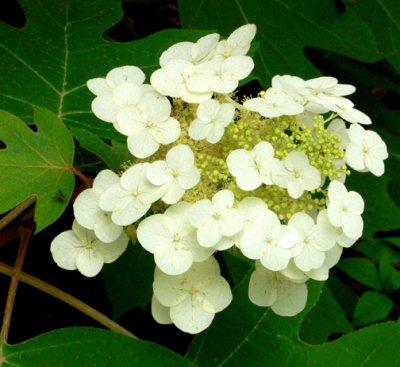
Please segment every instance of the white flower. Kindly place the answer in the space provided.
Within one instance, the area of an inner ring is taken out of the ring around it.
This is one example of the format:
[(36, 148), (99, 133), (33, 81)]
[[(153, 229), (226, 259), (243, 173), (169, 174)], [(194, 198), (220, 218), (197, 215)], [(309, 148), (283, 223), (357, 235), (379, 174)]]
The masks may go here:
[(232, 56), (226, 59), (220, 58), (216, 58), (196, 66), (194, 74), (188, 78), (187, 87), (191, 92), (203, 93), (210, 91), (225, 94), (233, 92), (238, 87), (239, 81), (247, 77), (251, 72), (254, 67), (254, 61), (248, 56), (242, 56)]
[(190, 42), (180, 42), (171, 46), (165, 51), (161, 54), (159, 62), (161, 67), (165, 67), (169, 61), (174, 60), (182, 60), (190, 62), (194, 65), (205, 61), (211, 58), (214, 50), (218, 43), (219, 38), (219, 34), (214, 33), (205, 36), (199, 39), (196, 43)]
[(119, 176), (110, 170), (102, 170), (96, 177), (93, 182), (93, 188), (82, 191), (75, 200), (73, 207), (74, 211), (74, 215), (79, 224), (88, 229), (93, 230), (99, 239), (104, 242), (113, 242), (121, 235), (123, 228), (115, 223), (111, 220), (111, 213), (103, 211), (99, 206), (100, 197), (110, 186), (119, 183)]
[(321, 177), (319, 171), (314, 167), (309, 164), (308, 158), (304, 153), (297, 151), (291, 151), (280, 164), (276, 164), (272, 173), (272, 182), (283, 188), (287, 188), (289, 195), (293, 198), (297, 199), (303, 194), (305, 190), (313, 190), (319, 187), (321, 183)]
[(192, 225), (197, 228), (197, 239), (201, 246), (208, 247), (216, 246), (223, 236), (232, 236), (236, 234), (241, 230), (243, 223), (242, 219), (238, 210), (232, 207), (234, 203), (234, 196), (231, 190), (221, 190), (214, 195), (211, 201), (207, 199), (197, 201), (188, 212), (188, 218)]
[(122, 175), (119, 183), (113, 185), (106, 190), (101, 196), (99, 204), (101, 209), (112, 212), (111, 218), (114, 223), (124, 226), (132, 224), (145, 214), (149, 209), (152, 203), (159, 199), (161, 195), (160, 189), (149, 182), (146, 177), (146, 170), (150, 164), (146, 163), (141, 163), (133, 166), (126, 170)]
[(175, 204), (183, 195), (185, 191), (197, 185), (200, 180), (200, 174), (195, 165), (195, 160), (194, 155), (189, 146), (181, 144), (170, 149), (167, 154), (165, 161), (158, 161), (154, 162), (148, 167), (146, 177), (154, 185), (158, 186), (163, 194), (161, 199), (168, 204)]
[(219, 42), (216, 48), (215, 53), (217, 55), (221, 55), (227, 58), (231, 56), (242, 55), (246, 55), (249, 49), (250, 49), (251, 43), (255, 36), (256, 32), (256, 26), (253, 24), (247, 24), (240, 27), (231, 33), (227, 40), (223, 40)]
[(200, 103), (197, 110), (197, 118), (191, 124), (189, 128), (189, 134), (192, 139), (197, 140), (205, 139), (210, 143), (215, 144), (221, 139), (225, 131), (225, 127), (228, 126), (234, 117), (235, 109), (232, 105), (228, 103), (220, 104), (217, 100), (211, 99)]
[(135, 157), (142, 158), (148, 157), (157, 151), (161, 144), (169, 144), (175, 141), (180, 135), (181, 130), (179, 122), (174, 118), (170, 117), (171, 111), (171, 105), (167, 98), (162, 96), (157, 96), (153, 94), (148, 94), (135, 106), (129, 106), (122, 109), (117, 113), (116, 124), (118, 127), (118, 131), (127, 136), (128, 149)]
[(232, 299), (232, 294), (228, 283), (220, 274), (220, 270), (217, 261), (212, 257), (201, 263), (194, 263), (192, 267), (186, 272), (180, 275), (173, 276), (165, 274), (156, 268), (155, 273), (153, 287), (154, 294), (162, 308), (156, 306), (152, 311), (156, 316), (156, 320), (160, 319), (166, 322), (168, 321), (165, 314), (165, 308), (169, 308), (169, 315), (172, 322), (180, 329), (185, 332), (193, 334), (199, 333), (208, 327), (211, 323), (216, 313), (221, 311), (229, 305)]
[(126, 250), (129, 240), (123, 231), (116, 240), (110, 243), (104, 243), (97, 238), (94, 232), (82, 227), (77, 221), (73, 221), (72, 230), (65, 231), (56, 236), (52, 242), (50, 249), (54, 260), (59, 267), (68, 270), (74, 270), (78, 269), (80, 273), (88, 277), (92, 277), (98, 274), (101, 270), (104, 263), (110, 263), (116, 260)]
[(324, 227), (315, 224), (314, 220), (307, 214), (302, 212), (298, 212), (291, 217), (288, 223), (289, 228), (295, 229), (298, 235), (298, 238), (295, 245), (292, 249), (292, 256), (297, 267), (302, 271), (307, 272), (313, 269), (317, 269), (321, 267), (325, 260), (325, 253), (334, 246), (337, 237), (335, 233), (324, 231)]
[(270, 270), (277, 271), (286, 268), (291, 257), (291, 253), (290, 248), (296, 243), (297, 239), (296, 232), (290, 230), (286, 225), (282, 225), (275, 213), (267, 209), (268, 212), (264, 214), (265, 219), (259, 223), (258, 227), (246, 230), (243, 234), (240, 240), (240, 249), (245, 256), (251, 259), (259, 259), (263, 266)]
[(98, 118), (104, 121), (114, 123), (116, 120), (116, 115), (121, 108), (127, 105), (134, 105), (139, 101), (143, 91), (141, 87), (145, 79), (144, 73), (137, 66), (125, 66), (112, 69), (105, 78), (98, 78), (92, 79), (87, 82), (88, 89), (97, 96), (92, 102), (92, 111)]
[(160, 270), (167, 274), (174, 275), (181, 274), (188, 270), (194, 262), (204, 261), (212, 255), (213, 249), (207, 249), (199, 245), (196, 238), (196, 229), (188, 221), (186, 212), (190, 208), (190, 204), (185, 202), (180, 202), (170, 207), (162, 214), (156, 214), (146, 218), (140, 222), (137, 231), (138, 242), (148, 251), (154, 254), (156, 263)]
[(262, 199), (255, 197), (246, 197), (240, 202), (237, 207), (242, 218), (243, 222), (242, 230), (235, 236), (235, 243), (239, 248), (240, 246), (241, 239), (244, 233), (248, 230), (255, 230), (267, 220), (269, 216), (269, 211), (268, 206)]
[(352, 191), (348, 192), (345, 186), (341, 183), (337, 181), (332, 181), (328, 188), (328, 199), (327, 212), (328, 218), (332, 225), (342, 228), (345, 235), (353, 239), (357, 239), (361, 237), (363, 228), (363, 222), (361, 215), (364, 209), (364, 202), (361, 196), (356, 192)]
[(195, 67), (191, 62), (184, 60), (178, 60), (172, 59), (162, 68), (155, 71), (151, 76), (151, 84), (161, 94), (175, 98), (180, 98), (186, 102), (191, 103), (199, 103), (212, 97), (213, 91), (208, 89), (203, 92), (198, 92), (188, 89), (187, 83), (195, 72)]
[(247, 100), (244, 102), (243, 106), (248, 109), (259, 113), (263, 116), (268, 118), (272, 118), (277, 117), (284, 115), (296, 115), (302, 113), (304, 110), (303, 106), (289, 95), (282, 90), (273, 88), (269, 88), (262, 97), (259, 97)]
[(347, 164), (357, 171), (369, 171), (377, 176), (381, 176), (384, 172), (384, 165), (383, 160), (388, 159), (388, 154), (386, 145), (378, 134), (373, 131), (367, 131), (361, 126), (356, 124), (352, 124), (348, 132), (350, 142), (346, 149), (345, 159)]
[(325, 107), (331, 111), (335, 112), (342, 118), (350, 123), (371, 124), (371, 119), (367, 115), (360, 111), (354, 108), (354, 104), (349, 100), (345, 98), (341, 97), (326, 97), (320, 99), (324, 101), (323, 102)]
[(307, 300), (307, 287), (304, 283), (304, 280), (296, 282), (289, 279), (280, 272), (274, 272), (264, 268), (257, 260), (256, 265), (256, 269), (251, 276), (249, 284), (249, 298), (256, 305), (264, 307), (271, 307), (273, 312), (281, 316), (293, 316), (304, 310)]
[(321, 231), (328, 237), (335, 238), (335, 242), (340, 246), (345, 248), (349, 248), (355, 243), (357, 239), (351, 238), (345, 235), (342, 228), (333, 226), (328, 218), (327, 210), (325, 209), (318, 213), (317, 224)]
[(327, 97), (339, 97), (351, 94), (355, 92), (355, 87), (350, 85), (344, 84), (338, 84), (338, 79), (331, 77), (320, 77), (318, 78), (310, 79), (305, 82), (308, 94), (307, 95), (308, 102), (305, 106), (305, 109), (311, 112), (316, 113), (325, 113), (329, 108), (326, 104)]
[(329, 275), (329, 270), (338, 263), (343, 251), (343, 247), (336, 244), (329, 250), (325, 252), (325, 258), (324, 262), (320, 267), (316, 269), (312, 269), (305, 274), (310, 278), (319, 281), (324, 281), (328, 279)]
[(277, 163), (279, 162), (274, 156), (274, 150), (271, 144), (267, 142), (260, 142), (250, 152), (244, 149), (236, 149), (229, 154), (227, 158), (227, 163), (229, 171), (236, 178), (236, 182), (239, 188), (246, 191), (250, 191), (259, 187), (262, 183), (267, 184), (272, 184), (271, 175), (272, 171)]
[(303, 106), (308, 102), (309, 93), (310, 93), (306, 86), (305, 81), (301, 78), (296, 76), (286, 75), (280, 76), (282, 75), (277, 75), (272, 78), (272, 88), (275, 90), (279, 90), (284, 93), (290, 96), (293, 100), (297, 102)]

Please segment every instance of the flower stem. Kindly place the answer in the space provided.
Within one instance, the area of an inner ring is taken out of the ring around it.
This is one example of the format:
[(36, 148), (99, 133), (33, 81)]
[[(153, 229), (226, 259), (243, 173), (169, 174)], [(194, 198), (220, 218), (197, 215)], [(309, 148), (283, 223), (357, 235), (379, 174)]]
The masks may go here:
[(224, 95), (226, 101), (233, 105), (234, 107), (240, 111), (244, 111), (245, 109), (241, 104), (234, 100), (230, 97), (228, 95)]
[(30, 237), (32, 233), (34, 228), (33, 221), (30, 223), (22, 223), (21, 227), (21, 237), (16, 260), (14, 268), (12, 270), (10, 283), (5, 307), (0, 335), (0, 339), (5, 342), (7, 342), (8, 335), (10, 327), (12, 312), (15, 300), (16, 293), (23, 263), (24, 261)]
[(69, 170), (75, 175), (81, 179), (86, 185), (88, 187), (92, 187), (93, 180), (89, 178), (80, 171), (74, 167), (73, 166), (69, 166), (68, 169)]
[[(80, 311), (106, 327), (113, 331), (132, 338), (138, 339), (135, 335), (131, 333), (126, 329), (95, 309), (76, 298), (65, 292), (35, 277), (21, 271), (19, 278), (21, 282), (28, 284), (58, 299)], [(0, 273), (11, 276), (13, 273), (13, 268), (1, 262), (0, 263)]]
[(36, 196), (32, 195), (19, 204), (18, 206), (13, 209), (6, 215), (0, 220), (0, 230), (7, 226), (10, 223), (17, 217), (26, 209), (36, 201)]

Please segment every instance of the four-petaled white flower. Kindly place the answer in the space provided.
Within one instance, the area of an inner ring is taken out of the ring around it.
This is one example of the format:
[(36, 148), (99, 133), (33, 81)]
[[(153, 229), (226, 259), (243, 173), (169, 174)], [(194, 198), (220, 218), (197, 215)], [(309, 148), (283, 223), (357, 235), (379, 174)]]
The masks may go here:
[(142, 98), (140, 102), (135, 106), (128, 106), (120, 110), (117, 115), (116, 124), (120, 133), (128, 136), (127, 143), (129, 151), (136, 157), (141, 158), (146, 158), (156, 152), (161, 144), (169, 144), (175, 141), (179, 136), (181, 131), (179, 122), (174, 118), (170, 117), (171, 111), (171, 105), (167, 98), (163, 96), (158, 96), (149, 93), (146, 98)]
[(192, 225), (197, 228), (197, 238), (200, 244), (205, 247), (212, 247), (218, 244), (222, 237), (223, 236), (233, 236), (241, 230), (243, 222), (239, 212), (236, 208), (233, 208), (234, 198), (232, 191), (228, 190), (223, 190), (218, 192), (213, 196), (212, 201), (207, 199), (196, 201), (188, 211), (188, 218)]
[(199, 263), (194, 263), (188, 271), (179, 275), (167, 275), (156, 268), (154, 277), (153, 290), (156, 301), (152, 303), (152, 312), (156, 320), (160, 320), (164, 323), (168, 323), (168, 313), (171, 321), (181, 330), (188, 333), (195, 334), (200, 332), (207, 328), (211, 323), (216, 313), (221, 311), (229, 305), (232, 299), (232, 294), (228, 283), (220, 274), (219, 266), (216, 260), (212, 256), (208, 259)]
[(302, 271), (307, 272), (313, 269), (317, 269), (321, 267), (325, 260), (326, 252), (334, 246), (337, 236), (333, 233), (324, 231), (324, 227), (315, 224), (314, 220), (307, 214), (302, 212), (298, 212), (293, 215), (288, 222), (288, 226), (296, 231), (298, 235), (297, 241), (292, 249), (292, 256), (297, 267)]
[(144, 90), (142, 85), (145, 79), (145, 75), (142, 70), (135, 66), (124, 66), (113, 69), (109, 72), (105, 78), (95, 78), (88, 81), (87, 84), (88, 89), (97, 96), (92, 102), (91, 107), (94, 114), (100, 119), (107, 122), (115, 123), (117, 114), (120, 109), (128, 105), (133, 105), (139, 102)]
[(53, 258), (57, 265), (62, 268), (68, 270), (74, 270), (78, 269), (80, 273), (88, 277), (93, 277), (101, 271), (104, 263), (110, 263), (116, 260), (126, 250), (129, 240), (123, 231), (119, 237), (112, 242), (108, 243), (103, 242), (97, 238), (94, 232), (83, 227), (75, 220), (72, 226), (72, 230), (65, 231), (56, 236), (52, 242), (50, 248)]
[(122, 233), (123, 227), (114, 223), (111, 218), (111, 213), (103, 210), (99, 207), (100, 196), (112, 185), (119, 183), (119, 176), (110, 170), (102, 170), (96, 177), (93, 182), (93, 187), (85, 190), (80, 193), (75, 200), (73, 207), (74, 211), (74, 215), (79, 224), (88, 229), (93, 230), (99, 239), (104, 242), (114, 242), (120, 235)]
[(175, 204), (184, 195), (185, 191), (197, 185), (200, 180), (200, 174), (195, 165), (195, 160), (194, 155), (189, 146), (181, 144), (170, 149), (167, 154), (165, 161), (158, 161), (154, 162), (148, 167), (146, 175), (147, 179), (154, 185), (159, 186), (162, 193), (161, 199), (168, 204)]
[(302, 113), (304, 110), (303, 106), (286, 93), (278, 89), (273, 88), (269, 88), (263, 95), (262, 97), (258, 97), (251, 99), (245, 101), (243, 105), (246, 108), (252, 111), (258, 112), (260, 114), (265, 117), (271, 118), (278, 117), (284, 115), (296, 115)]
[(303, 310), (306, 304), (308, 291), (307, 292), (307, 287), (304, 283), (307, 278), (299, 280), (290, 279), (288, 278), (280, 272), (275, 272), (267, 269), (261, 265), (258, 260), (256, 263), (256, 269), (252, 274), (250, 278), (248, 294), (251, 301), (258, 306), (266, 307), (270, 306), (273, 312), (281, 316), (294, 316)]
[(353, 239), (361, 238), (363, 226), (363, 222), (361, 215), (364, 209), (364, 202), (361, 196), (356, 192), (352, 191), (348, 192), (345, 186), (338, 181), (332, 181), (328, 188), (328, 197), (327, 212), (328, 218), (332, 225), (342, 228), (345, 235)]
[(268, 269), (276, 271), (286, 268), (291, 257), (291, 252), (290, 248), (294, 246), (297, 240), (297, 234), (287, 226), (280, 223), (279, 219), (275, 213), (268, 209), (264, 215), (265, 219), (261, 222), (259, 222), (257, 227), (246, 230), (241, 237), (239, 246), (243, 254), (250, 259), (260, 260), (261, 264)]
[(228, 126), (234, 117), (235, 109), (232, 105), (228, 103), (221, 104), (216, 100), (212, 99), (200, 103), (197, 110), (197, 118), (191, 124), (189, 128), (189, 134), (192, 139), (197, 140), (206, 139), (209, 143), (214, 144), (218, 142), (222, 137), (225, 131), (225, 127)]
[(140, 218), (147, 213), (152, 203), (156, 201), (160, 198), (161, 194), (160, 188), (150, 183), (146, 177), (146, 171), (149, 166), (149, 163), (141, 163), (133, 166), (126, 170), (122, 175), (119, 183), (113, 185), (106, 190), (102, 195), (100, 199), (99, 205), (101, 209), (112, 212), (111, 217), (114, 223), (124, 226), (129, 225), (135, 222)]
[(256, 32), (256, 26), (253, 24), (247, 24), (240, 27), (233, 31), (229, 37), (225, 40), (219, 41), (216, 47), (215, 52), (216, 55), (221, 55), (226, 58), (231, 56), (242, 55), (246, 55), (249, 50), (251, 46), (251, 43), (255, 36)]
[(146, 218), (140, 222), (137, 231), (138, 242), (148, 251), (154, 254), (156, 264), (165, 274), (175, 275), (183, 273), (189, 269), (193, 262), (200, 262), (205, 260), (212, 255), (214, 249), (208, 249), (199, 245), (196, 236), (196, 228), (191, 225), (187, 218), (186, 212), (190, 208), (190, 204), (185, 202), (181, 202), (170, 207), (162, 214), (156, 214)]
[(236, 178), (236, 182), (239, 188), (246, 191), (256, 190), (262, 183), (267, 184), (272, 184), (271, 175), (275, 165), (280, 161), (274, 157), (274, 150), (271, 144), (263, 141), (258, 143), (250, 152), (244, 149), (236, 149), (229, 154), (227, 158), (227, 163), (229, 171)]
[(366, 131), (361, 125), (353, 124), (348, 131), (348, 134), (350, 141), (346, 148), (345, 159), (347, 164), (354, 169), (358, 171), (369, 171), (375, 175), (380, 177), (384, 172), (384, 165), (383, 160), (388, 159), (388, 154), (386, 145), (378, 134), (373, 131)]
[(317, 168), (310, 165), (308, 158), (304, 153), (297, 151), (293, 151), (288, 154), (284, 160), (275, 165), (272, 174), (272, 181), (277, 185), (288, 190), (289, 195), (293, 198), (298, 199), (306, 190), (310, 191), (319, 187), (321, 183), (321, 176)]

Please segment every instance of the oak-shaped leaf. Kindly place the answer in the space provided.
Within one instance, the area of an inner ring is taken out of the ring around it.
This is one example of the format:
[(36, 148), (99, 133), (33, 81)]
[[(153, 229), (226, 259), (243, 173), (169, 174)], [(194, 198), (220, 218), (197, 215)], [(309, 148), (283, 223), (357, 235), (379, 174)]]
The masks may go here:
[(74, 177), (70, 169), (73, 161), (74, 145), (72, 137), (67, 129), (54, 113), (41, 108), (34, 108), (34, 123), (37, 128), (36, 132), (29, 128), (27, 124), (19, 118), (4, 110), (0, 110), (0, 140), (2, 144), (0, 151), (0, 175), (1, 179), (0, 202), (0, 214), (13, 208), (30, 196), (36, 196), (35, 220), (37, 232), (54, 222), (63, 212), (71, 196), (74, 186)]

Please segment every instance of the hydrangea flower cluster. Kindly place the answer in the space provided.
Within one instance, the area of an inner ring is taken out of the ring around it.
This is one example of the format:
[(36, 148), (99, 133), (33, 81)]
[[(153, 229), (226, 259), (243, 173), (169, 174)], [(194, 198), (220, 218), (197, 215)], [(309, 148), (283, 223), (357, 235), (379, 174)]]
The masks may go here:
[(237, 249), (244, 256), (255, 261), (255, 269), (250, 278), (248, 294), (251, 301), (257, 305), (271, 308), (277, 315), (292, 316), (304, 310), (307, 299), (307, 279), (327, 280), (330, 269), (338, 262), (343, 249), (355, 243), (362, 236), (364, 202), (359, 194), (346, 188), (345, 180), (350, 168), (380, 176), (385, 171), (383, 162), (388, 156), (386, 146), (378, 134), (363, 127), (372, 121), (345, 97), (356, 91), (353, 86), (339, 83), (334, 77), (321, 77), (309, 80), (287, 75), (275, 76), (269, 89), (239, 103), (234, 94), (239, 82), (250, 75), (254, 65), (252, 58), (247, 55), (257, 28), (249, 24), (236, 29), (225, 41), (217, 34), (210, 34), (194, 42), (182, 42), (174, 45), (160, 55), (160, 68), (151, 75), (150, 84), (144, 84), (145, 74), (137, 66), (122, 66), (111, 70), (106, 77), (88, 80), (87, 86), (96, 96), (92, 103), (92, 110), (99, 119), (112, 124), (116, 130), (127, 137), (127, 146), (133, 157), (134, 164), (127, 164), (119, 175), (109, 170), (102, 170), (94, 180), (93, 187), (82, 192), (74, 202), (75, 221), (72, 230), (59, 234), (52, 243), (51, 250), (57, 265), (69, 270), (77, 269), (86, 276), (96, 276), (104, 263), (111, 262), (121, 255), (128, 245), (128, 236), (154, 255), (156, 265), (153, 287), (152, 312), (155, 319), (162, 324), (172, 323), (185, 332), (199, 333), (210, 325), (215, 314), (228, 306), (232, 298), (230, 286), (221, 274), (218, 263), (213, 255), (218, 251)]

